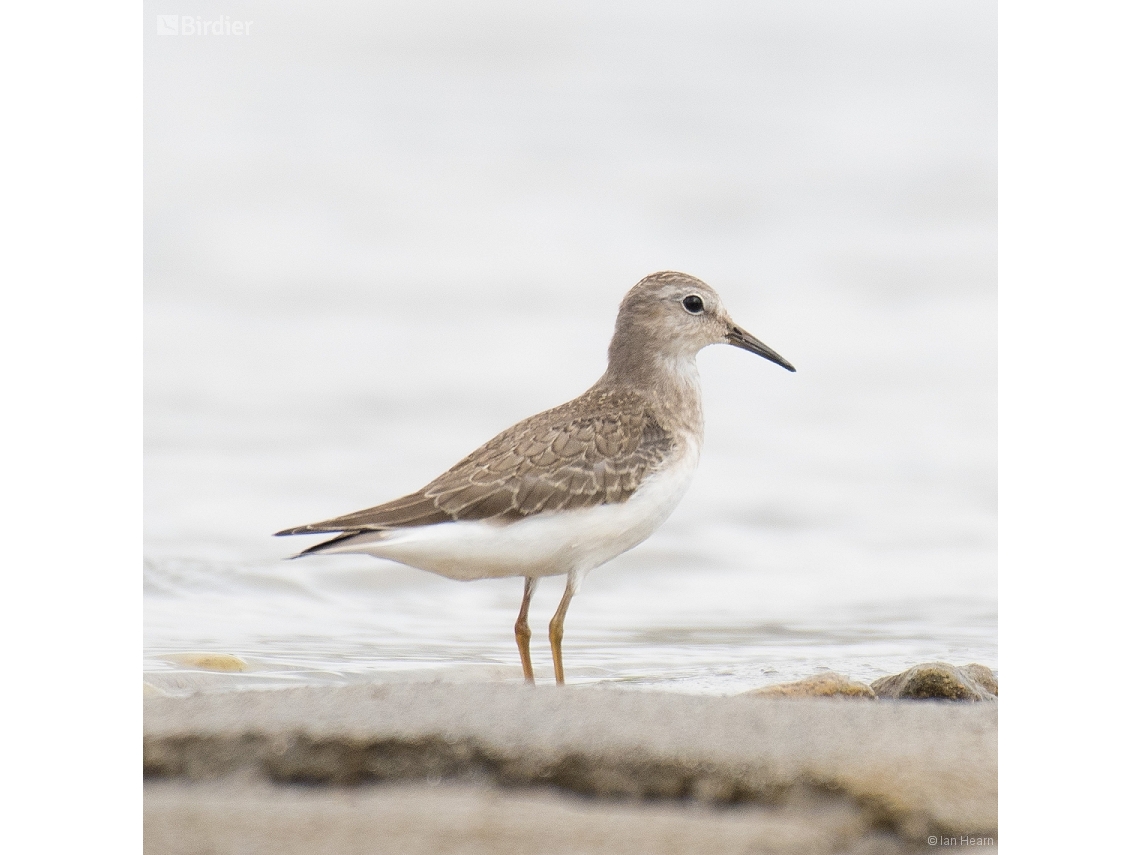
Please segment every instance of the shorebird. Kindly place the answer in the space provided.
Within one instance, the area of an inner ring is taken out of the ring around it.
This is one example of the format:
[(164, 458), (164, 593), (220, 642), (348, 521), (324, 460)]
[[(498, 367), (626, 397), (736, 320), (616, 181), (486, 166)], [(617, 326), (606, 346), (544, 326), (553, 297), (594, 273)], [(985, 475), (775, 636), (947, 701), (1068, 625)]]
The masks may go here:
[(458, 580), (523, 576), (525, 587), (514, 633), (526, 682), (534, 683), (528, 617), (531, 599), (540, 577), (567, 575), (566, 588), (548, 629), (557, 684), (565, 683), (561, 650), (566, 612), (587, 573), (645, 540), (673, 511), (688, 488), (697, 465), (703, 438), (703, 417), (696, 354), (707, 345), (725, 343), (755, 353), (794, 373), (793, 365), (732, 321), (715, 290), (691, 275), (660, 271), (641, 280), (622, 299), (603, 377), (578, 398), (528, 418), (502, 432), (421, 489), (399, 499), (322, 522), (286, 529), (277, 535), (336, 534), (296, 555), (355, 553), (384, 558)]

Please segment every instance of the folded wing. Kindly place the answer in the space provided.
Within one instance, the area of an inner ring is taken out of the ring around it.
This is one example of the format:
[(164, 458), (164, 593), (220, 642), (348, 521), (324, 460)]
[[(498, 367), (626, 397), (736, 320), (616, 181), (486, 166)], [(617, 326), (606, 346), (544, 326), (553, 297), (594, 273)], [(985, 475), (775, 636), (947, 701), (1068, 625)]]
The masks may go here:
[[(645, 478), (663, 465), (674, 449), (674, 440), (653, 415), (649, 403), (634, 392), (609, 390), (591, 394), (520, 422), (488, 442), (420, 490), (390, 502), (333, 519), (281, 531), (279, 535), (342, 532), (336, 543), (363, 532), (464, 520), (499, 520), (506, 523), (540, 513), (625, 502)], [(329, 541), (305, 551), (318, 551), (334, 542)]]

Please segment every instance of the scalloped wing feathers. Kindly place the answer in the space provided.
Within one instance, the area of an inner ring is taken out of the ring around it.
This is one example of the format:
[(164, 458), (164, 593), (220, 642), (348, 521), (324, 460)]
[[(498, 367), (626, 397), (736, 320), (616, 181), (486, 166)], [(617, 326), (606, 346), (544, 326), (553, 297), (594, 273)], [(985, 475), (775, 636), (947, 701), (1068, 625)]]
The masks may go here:
[(500, 520), (505, 523), (541, 513), (625, 502), (645, 479), (664, 465), (676, 447), (675, 439), (661, 426), (643, 397), (628, 390), (591, 391), (577, 399), (519, 422), (487, 443), (417, 492), (378, 506), (322, 522), (290, 529), (280, 534), (379, 530), (463, 520)]

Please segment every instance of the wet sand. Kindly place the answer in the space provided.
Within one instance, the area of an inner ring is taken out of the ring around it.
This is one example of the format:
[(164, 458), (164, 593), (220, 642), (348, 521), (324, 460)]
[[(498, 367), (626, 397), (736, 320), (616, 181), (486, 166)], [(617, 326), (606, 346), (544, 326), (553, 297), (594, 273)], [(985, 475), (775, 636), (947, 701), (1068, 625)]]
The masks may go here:
[(152, 697), (145, 701), (146, 839), (148, 853), (217, 852), (912, 852), (945, 845), (985, 850), (997, 837), (997, 704), (694, 696), (586, 687), (564, 689), (483, 684), (398, 684)]

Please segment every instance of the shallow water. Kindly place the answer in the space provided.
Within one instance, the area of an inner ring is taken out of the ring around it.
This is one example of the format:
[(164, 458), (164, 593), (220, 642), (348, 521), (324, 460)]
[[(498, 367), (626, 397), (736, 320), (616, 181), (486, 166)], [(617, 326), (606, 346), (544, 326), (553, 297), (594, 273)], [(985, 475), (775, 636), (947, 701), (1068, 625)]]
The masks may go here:
[[(522, 580), (459, 583), (362, 556), (282, 560), (310, 540), (270, 538), (273, 531), (375, 504), (416, 488), (505, 426), (583, 391), (600, 374), (618, 300), (640, 276), (657, 269), (685, 269), (718, 288), (737, 321), (798, 365), (795, 376), (735, 349), (713, 348), (700, 355), (706, 407), (706, 446), (692, 490), (651, 540), (591, 574), (569, 612), (565, 650), (568, 679), (726, 693), (832, 668), (866, 680), (930, 659), (996, 665), (996, 221), (993, 5), (870, 3), (843, 19), (830, 4), (794, 3), (740, 9), (724, 3), (696, 19), (680, 8), (587, 5), (557, 12), (492, 4), (488, 7), (248, 4), (257, 35), (244, 40), (149, 37), (147, 48), (147, 246), (145, 672), (164, 689), (402, 679), (519, 679), (512, 629)], [(552, 679), (542, 630), (561, 593), (561, 579), (541, 584), (532, 611), (538, 679)], [(164, 658), (185, 651), (231, 652), (250, 663), (243, 673), (202, 673)]]

